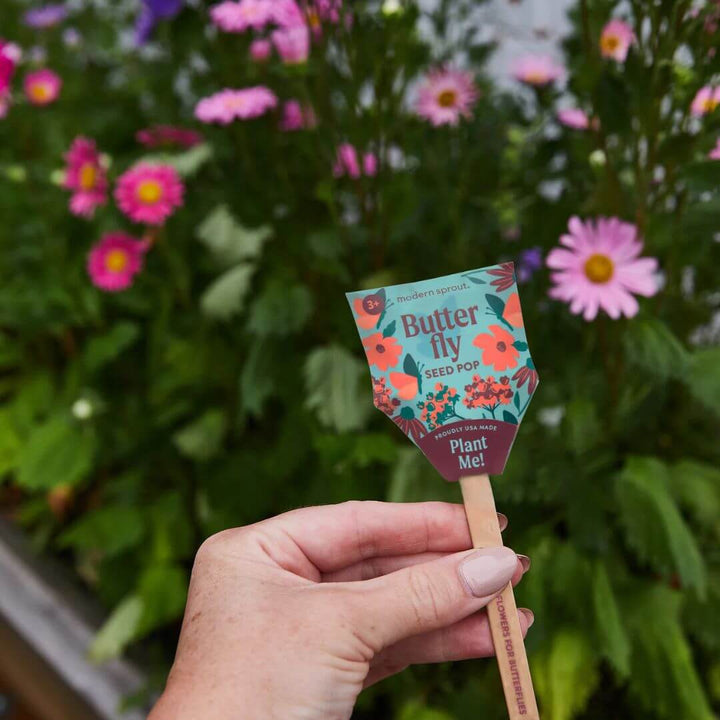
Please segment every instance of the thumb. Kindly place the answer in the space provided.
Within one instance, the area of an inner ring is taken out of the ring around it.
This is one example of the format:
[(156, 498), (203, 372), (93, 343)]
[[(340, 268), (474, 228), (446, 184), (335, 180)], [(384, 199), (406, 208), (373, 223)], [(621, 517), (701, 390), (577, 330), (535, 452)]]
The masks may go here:
[(519, 560), (514, 551), (505, 547), (493, 547), (455, 554), (430, 562), (408, 567), (390, 574), (358, 584), (362, 586), (362, 621), (368, 643), (378, 648), (386, 647), (406, 637), (448, 626), (472, 614), (488, 604), (490, 600), (507, 586), (519, 566)]

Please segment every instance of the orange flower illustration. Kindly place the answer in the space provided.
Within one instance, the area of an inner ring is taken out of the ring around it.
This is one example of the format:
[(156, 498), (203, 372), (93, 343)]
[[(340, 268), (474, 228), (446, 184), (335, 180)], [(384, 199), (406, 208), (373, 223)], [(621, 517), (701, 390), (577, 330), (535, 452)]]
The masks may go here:
[(501, 371), (514, 368), (518, 365), (519, 352), (513, 346), (513, 336), (496, 324), (489, 326), (490, 333), (479, 334), (473, 341), (473, 345), (482, 350), (482, 362), (486, 365), (492, 365), (495, 371)]
[(378, 315), (372, 315), (366, 312), (363, 306), (363, 302), (362, 298), (356, 298), (353, 303), (353, 307), (356, 314), (356, 322), (359, 327), (366, 330), (375, 327), (378, 321)]
[(399, 345), (394, 337), (383, 337), (381, 333), (375, 333), (363, 339), (363, 345), (365, 349), (369, 364), (376, 367), (382, 371), (386, 371), (389, 367), (393, 367), (397, 366), (403, 347)]
[(506, 302), (502, 317), (507, 322), (514, 327), (523, 327), (523, 320), (518, 293), (512, 293), (508, 298)]

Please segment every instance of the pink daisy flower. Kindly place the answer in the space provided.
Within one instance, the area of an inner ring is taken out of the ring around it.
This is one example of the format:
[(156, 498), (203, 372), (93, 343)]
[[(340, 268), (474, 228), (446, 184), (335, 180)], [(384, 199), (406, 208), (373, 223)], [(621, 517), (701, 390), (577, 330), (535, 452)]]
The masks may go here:
[(562, 79), (565, 75), (565, 67), (550, 56), (546, 55), (527, 55), (518, 59), (515, 64), (512, 71), (513, 75), (518, 81), (531, 85), (539, 87), (545, 86)]
[(714, 111), (720, 103), (720, 87), (714, 87), (707, 85), (700, 89), (695, 96), (691, 105), (691, 111), (692, 115), (699, 117)]
[(417, 114), (435, 126), (446, 125), (457, 125), (461, 117), (467, 118), (471, 117), (471, 108), (478, 98), (478, 92), (474, 82), (472, 73), (448, 68), (437, 68), (430, 71), (419, 88), (415, 108)]
[(635, 40), (635, 35), (631, 26), (619, 19), (612, 19), (604, 26), (600, 39), (600, 50), (603, 57), (615, 60), (618, 62), (625, 62), (630, 48)]
[(304, 106), (297, 100), (287, 100), (283, 106), (283, 114), (279, 126), (282, 131), (287, 132), (313, 128), (317, 125), (317, 120), (313, 109), (309, 106)]
[(363, 156), (361, 165), (356, 148), (349, 143), (343, 143), (338, 147), (335, 162), (333, 169), (333, 174), (336, 178), (347, 176), (354, 179), (358, 179), (363, 175), (370, 177), (377, 175), (377, 158), (373, 153), (369, 152)]
[(224, 32), (235, 33), (242, 33), (249, 29), (260, 30), (275, 19), (272, 8), (273, 0), (241, 0), (237, 1), (228, 0), (210, 8), (210, 15), (211, 21)]
[(720, 137), (716, 142), (716, 146), (709, 152), (708, 157), (713, 160), (720, 160)]
[(176, 170), (170, 165), (153, 165), (145, 163), (140, 163), (131, 168), (118, 178), (114, 194), (118, 206), (122, 212), (135, 222), (151, 225), (162, 225), (183, 203), (184, 186)]
[(16, 67), (21, 57), (21, 52), (18, 46), (0, 39), (0, 118), (5, 117), (10, 104), (10, 90)]
[(307, 26), (303, 25), (299, 25), (289, 28), (282, 28), (275, 30), (272, 34), (272, 39), (280, 57), (284, 64), (300, 64), (306, 62), (309, 56), (310, 50), (310, 32)]
[(268, 60), (272, 53), (273, 46), (271, 40), (260, 38), (252, 41), (249, 50), (251, 59), (257, 62), (263, 62)]
[(237, 119), (245, 120), (258, 117), (275, 108), (278, 103), (276, 95), (270, 90), (263, 86), (255, 86), (243, 89), (226, 89), (201, 100), (195, 108), (195, 117), (201, 121), (208, 123), (217, 123), (225, 125)]
[(584, 130), (590, 128), (590, 119), (586, 113), (582, 110), (577, 108), (570, 108), (566, 109), (562, 109), (557, 112), (558, 121), (565, 126), (573, 129)]
[(65, 156), (66, 166), (63, 187), (73, 192), (70, 202), (70, 209), (73, 214), (88, 218), (92, 217), (96, 207), (106, 203), (107, 197), (108, 184), (105, 169), (101, 163), (101, 159), (94, 140), (78, 136), (73, 142), (68, 152)]
[(48, 105), (56, 101), (60, 93), (62, 82), (61, 78), (54, 71), (47, 69), (42, 69), (25, 75), (24, 84), (25, 93), (30, 103), (37, 106), (43, 106)]
[(593, 321), (601, 308), (614, 320), (621, 316), (632, 317), (637, 314), (639, 307), (634, 295), (654, 296), (660, 288), (654, 275), (658, 268), (658, 261), (652, 257), (639, 257), (644, 244), (638, 239), (636, 226), (616, 218), (599, 218), (595, 221), (582, 222), (578, 217), (572, 217), (569, 222), (569, 233), (560, 238), (561, 247), (551, 250), (546, 259), (546, 265), (554, 271), (551, 276), (554, 286), (549, 292), (549, 296), (570, 304), (570, 311), (574, 314), (583, 314), (585, 321)]
[(124, 290), (131, 286), (134, 278), (142, 269), (146, 247), (144, 243), (121, 232), (107, 233), (90, 251), (87, 263), (87, 270), (93, 284), (97, 287), (107, 292), (116, 292)]

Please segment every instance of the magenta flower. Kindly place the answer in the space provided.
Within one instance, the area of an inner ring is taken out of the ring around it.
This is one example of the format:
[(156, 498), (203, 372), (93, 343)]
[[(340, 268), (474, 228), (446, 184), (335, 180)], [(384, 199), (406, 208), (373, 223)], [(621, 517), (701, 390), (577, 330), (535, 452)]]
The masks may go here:
[(558, 121), (565, 126), (573, 129), (584, 130), (590, 128), (590, 120), (588, 116), (583, 110), (576, 108), (570, 108), (566, 109), (562, 109), (557, 112)]
[(418, 91), (418, 95), (415, 108), (417, 114), (435, 126), (446, 125), (457, 125), (462, 117), (468, 119), (471, 115), (471, 108), (478, 98), (478, 92), (474, 82), (473, 73), (447, 68), (437, 68), (430, 71), (426, 76)]
[(249, 29), (260, 30), (270, 23), (274, 21), (273, 0), (228, 0), (210, 8), (210, 15), (212, 22), (222, 31), (232, 33), (243, 33)]
[(716, 142), (715, 147), (709, 152), (708, 157), (713, 160), (720, 160), (720, 137)]
[(62, 80), (56, 73), (48, 69), (42, 69), (30, 73), (25, 76), (24, 83), (24, 88), (26, 96), (31, 104), (38, 106), (43, 106), (48, 105), (56, 101), (59, 96), (62, 85)]
[(603, 57), (615, 60), (618, 62), (625, 62), (630, 48), (635, 41), (635, 35), (631, 26), (619, 19), (612, 19), (604, 26), (600, 39), (600, 50)]
[(692, 115), (699, 117), (714, 111), (720, 103), (720, 87), (714, 87), (707, 85), (700, 89), (695, 96), (691, 105), (691, 111)]
[(270, 40), (263, 38), (259, 38), (252, 41), (250, 45), (249, 51), (251, 59), (257, 62), (264, 62), (268, 60), (272, 53), (273, 46)]
[(570, 311), (574, 314), (582, 314), (586, 321), (594, 320), (601, 308), (614, 320), (621, 316), (632, 317), (637, 314), (639, 307), (634, 295), (653, 296), (659, 289), (654, 275), (658, 268), (658, 261), (652, 257), (639, 257), (644, 244), (638, 239), (636, 226), (616, 218), (600, 218), (583, 223), (578, 217), (572, 217), (569, 222), (569, 233), (560, 238), (561, 247), (551, 250), (546, 259), (546, 265), (554, 271), (551, 276), (554, 286), (549, 292), (549, 296), (570, 304)]
[(95, 141), (84, 137), (76, 137), (65, 157), (66, 165), (63, 187), (71, 191), (70, 208), (71, 212), (78, 216), (89, 218), (94, 214), (95, 208), (105, 204), (107, 200), (108, 182)]
[(180, 127), (165, 125), (159, 125), (137, 131), (135, 137), (138, 143), (148, 148), (177, 146), (184, 148), (190, 148), (200, 144), (203, 140), (202, 134), (196, 131), (189, 129)]
[(120, 232), (106, 234), (90, 251), (87, 263), (87, 270), (93, 284), (97, 287), (107, 292), (116, 292), (124, 290), (131, 286), (134, 278), (142, 269), (146, 247), (144, 243), (132, 237)]
[(311, 106), (304, 106), (297, 100), (287, 100), (283, 106), (283, 114), (279, 126), (282, 131), (287, 132), (313, 128), (317, 125), (317, 119)]
[(10, 101), (10, 90), (16, 67), (21, 57), (21, 52), (18, 46), (0, 39), (0, 119), (6, 116)]
[(377, 174), (377, 169), (378, 165), (376, 156), (370, 152), (364, 154), (361, 165), (356, 148), (349, 143), (343, 143), (338, 147), (335, 162), (333, 169), (333, 174), (336, 178), (347, 176), (354, 179), (358, 179), (363, 175), (371, 177)]
[(512, 74), (519, 81), (533, 86), (540, 87), (549, 85), (564, 78), (566, 72), (565, 67), (550, 56), (544, 55), (527, 55), (518, 59), (513, 67)]
[(150, 225), (162, 225), (183, 203), (184, 186), (176, 170), (171, 165), (153, 165), (145, 163), (140, 163), (131, 168), (118, 178), (114, 196), (120, 210), (133, 221)]
[(276, 29), (272, 34), (272, 39), (280, 57), (285, 64), (301, 64), (307, 61), (310, 51), (310, 32), (307, 26), (303, 25), (298, 25), (293, 27)]
[(273, 92), (264, 86), (255, 86), (243, 89), (226, 89), (201, 100), (195, 108), (195, 117), (204, 123), (217, 123), (225, 125), (237, 119), (245, 120), (258, 117), (275, 108), (279, 102)]

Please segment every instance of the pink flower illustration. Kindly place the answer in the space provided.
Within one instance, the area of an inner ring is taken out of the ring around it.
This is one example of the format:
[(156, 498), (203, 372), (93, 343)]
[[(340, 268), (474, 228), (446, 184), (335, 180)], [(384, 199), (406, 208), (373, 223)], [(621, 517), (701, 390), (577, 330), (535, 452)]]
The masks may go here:
[(638, 312), (639, 307), (634, 295), (653, 296), (659, 289), (654, 275), (658, 267), (657, 259), (650, 257), (639, 257), (644, 244), (638, 239), (636, 226), (616, 218), (600, 218), (583, 222), (577, 217), (572, 217), (569, 222), (569, 233), (560, 238), (561, 247), (551, 250), (546, 259), (546, 265), (554, 271), (551, 276), (554, 286), (549, 292), (551, 297), (569, 303), (572, 314), (582, 314), (586, 321), (594, 320), (601, 308), (614, 320), (621, 316), (632, 317)]
[(122, 212), (135, 222), (151, 225), (162, 225), (183, 203), (184, 186), (176, 170), (172, 166), (141, 163), (128, 170), (118, 179), (114, 194), (117, 203)]

